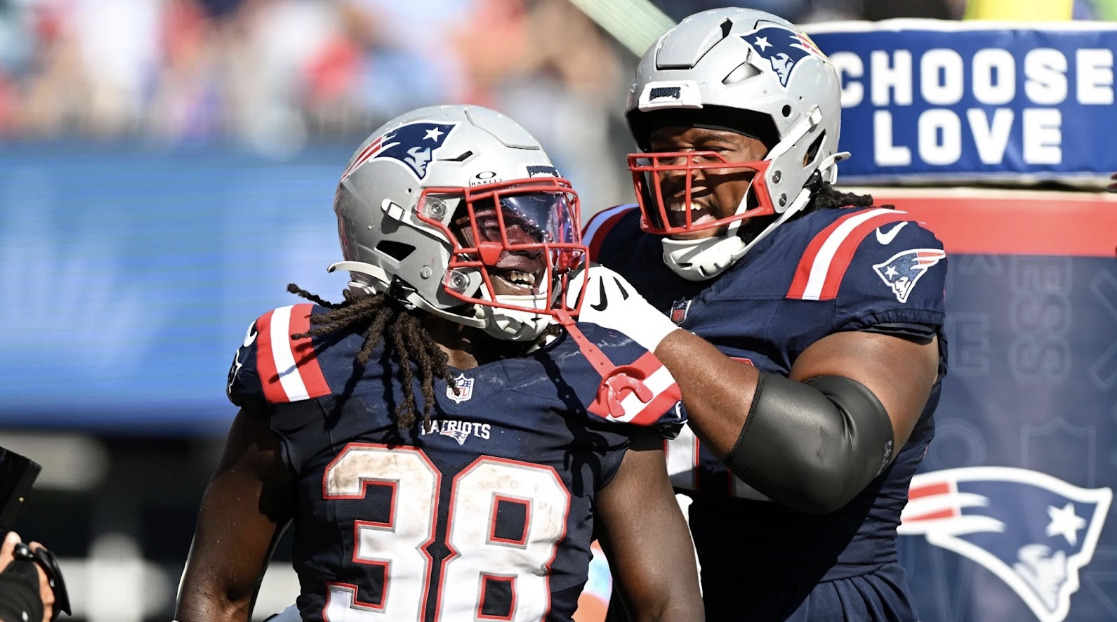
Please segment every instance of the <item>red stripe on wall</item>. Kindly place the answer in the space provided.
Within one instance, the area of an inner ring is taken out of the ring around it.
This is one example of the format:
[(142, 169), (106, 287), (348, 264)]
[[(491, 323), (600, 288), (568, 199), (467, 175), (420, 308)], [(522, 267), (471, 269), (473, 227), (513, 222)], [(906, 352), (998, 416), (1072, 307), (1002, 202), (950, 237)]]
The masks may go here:
[(923, 222), (943, 241), (946, 251), (954, 254), (1052, 255), (1098, 257), (1113, 257), (1117, 251), (1117, 202), (1101, 194), (1080, 194), (1008, 191), (998, 196), (952, 196), (946, 193), (936, 196), (934, 190), (928, 190), (926, 196), (890, 196), (886, 191), (874, 190), (875, 204), (893, 204), (911, 214), (912, 218)]

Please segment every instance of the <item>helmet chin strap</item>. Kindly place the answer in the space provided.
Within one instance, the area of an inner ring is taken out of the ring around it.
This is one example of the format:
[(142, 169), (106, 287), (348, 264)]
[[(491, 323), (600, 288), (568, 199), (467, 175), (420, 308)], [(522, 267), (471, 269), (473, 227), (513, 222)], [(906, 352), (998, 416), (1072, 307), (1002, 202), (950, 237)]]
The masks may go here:
[(726, 270), (777, 227), (803, 208), (809, 202), (811, 194), (809, 189), (804, 188), (799, 195), (777, 219), (771, 223), (753, 239), (746, 244), (737, 234), (742, 221), (736, 221), (730, 224), (725, 234), (694, 240), (677, 240), (667, 237), (661, 239), (664, 261), (673, 272), (689, 281), (702, 281), (716, 277)]
[[(523, 342), (537, 340), (555, 319), (546, 313), (535, 313), (520, 309), (511, 309), (479, 304), (474, 305), (475, 317), (484, 321), (483, 332), (499, 340)], [(545, 289), (542, 293), (534, 295), (496, 295), (496, 302), (522, 307), (545, 309), (549, 302), (549, 292)], [(483, 287), (479, 295), (483, 299), (489, 299), (487, 292)]]

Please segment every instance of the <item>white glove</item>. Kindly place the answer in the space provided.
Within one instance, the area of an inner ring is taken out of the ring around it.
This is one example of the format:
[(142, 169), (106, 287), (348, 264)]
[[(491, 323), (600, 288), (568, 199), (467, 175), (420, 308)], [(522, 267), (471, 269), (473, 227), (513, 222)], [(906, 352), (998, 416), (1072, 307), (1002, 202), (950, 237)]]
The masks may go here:
[(652, 353), (668, 334), (680, 329), (668, 317), (657, 310), (626, 280), (613, 270), (597, 264), (590, 264), (588, 280), (581, 271), (571, 277), (567, 297), (567, 306), (575, 307), (584, 282), (586, 286), (586, 293), (577, 321), (592, 323), (623, 333)]

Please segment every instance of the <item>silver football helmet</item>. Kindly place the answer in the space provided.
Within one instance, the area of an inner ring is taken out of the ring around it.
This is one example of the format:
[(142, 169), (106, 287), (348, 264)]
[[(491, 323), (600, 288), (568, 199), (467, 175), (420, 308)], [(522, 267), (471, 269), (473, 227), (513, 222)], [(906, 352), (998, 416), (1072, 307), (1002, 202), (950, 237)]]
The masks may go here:
[(356, 151), (342, 175), (334, 202), (344, 260), (329, 267), (351, 272), (350, 291), (356, 294), (385, 293), (406, 305), (473, 327), (503, 340), (530, 341), (538, 338), (559, 312), (577, 312), (563, 305), (569, 273), (587, 256), (579, 234), (579, 199), (569, 182), (561, 177), (540, 145), (523, 127), (504, 115), (482, 107), (454, 105), (423, 108), (401, 115), (377, 129)]
[[(646, 231), (666, 236), (704, 229), (726, 227), (725, 233), (709, 238), (684, 241), (663, 237), (664, 260), (677, 274), (694, 281), (712, 278), (729, 267), (761, 239), (809, 203), (812, 178), (835, 182), (838, 162), (849, 154), (837, 152), (840, 126), (840, 81), (835, 67), (801, 30), (778, 16), (754, 9), (724, 8), (695, 13), (664, 34), (641, 59), (630, 92), (626, 111), (630, 129), (642, 152), (628, 156)], [(691, 215), (690, 180), (686, 182), (685, 224), (672, 226), (656, 176), (673, 171), (690, 176), (695, 169), (734, 169), (753, 172), (751, 185), (732, 216), (695, 223)], [(728, 162), (716, 152), (649, 153), (649, 134), (658, 127), (699, 125), (734, 130), (760, 139), (770, 149), (762, 162)], [(747, 243), (737, 234), (743, 218), (779, 215), (768, 227)]]

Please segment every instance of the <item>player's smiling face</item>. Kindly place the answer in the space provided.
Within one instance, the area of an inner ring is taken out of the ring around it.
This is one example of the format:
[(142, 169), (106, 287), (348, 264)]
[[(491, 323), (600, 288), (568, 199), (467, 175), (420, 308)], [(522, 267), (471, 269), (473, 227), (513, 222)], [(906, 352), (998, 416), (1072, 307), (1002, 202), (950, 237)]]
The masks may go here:
[[(686, 209), (690, 209), (692, 226), (734, 215), (749, 187), (754, 171), (736, 167), (729, 167), (721, 169), (695, 169), (690, 173), (692, 177), (689, 206), (686, 195), (686, 171), (670, 171), (658, 173), (658, 179), (670, 225), (680, 227), (686, 225)], [(760, 140), (731, 131), (693, 127), (665, 127), (653, 131), (650, 136), (650, 152), (714, 152), (730, 163), (761, 161), (767, 153), (767, 149)], [(673, 235), (677, 239), (701, 239), (724, 233), (725, 226)], [(694, 163), (707, 164), (720, 161), (708, 155), (694, 156)], [(681, 155), (673, 161), (663, 160), (664, 164), (681, 165), (686, 163)]]
[[(540, 285), (546, 274), (542, 251), (536, 250), (511, 251), (502, 250), (496, 263), (487, 268), (492, 279), (493, 293), (500, 296), (511, 295), (534, 295), (540, 293)], [(467, 215), (454, 220), (462, 246), (475, 247), (477, 241), (501, 243), (502, 239), (500, 223), (490, 200), (488, 206), (479, 206), (475, 211), (476, 233)], [(507, 210), (503, 214), (508, 244), (534, 244), (541, 242), (540, 235), (526, 222)]]

